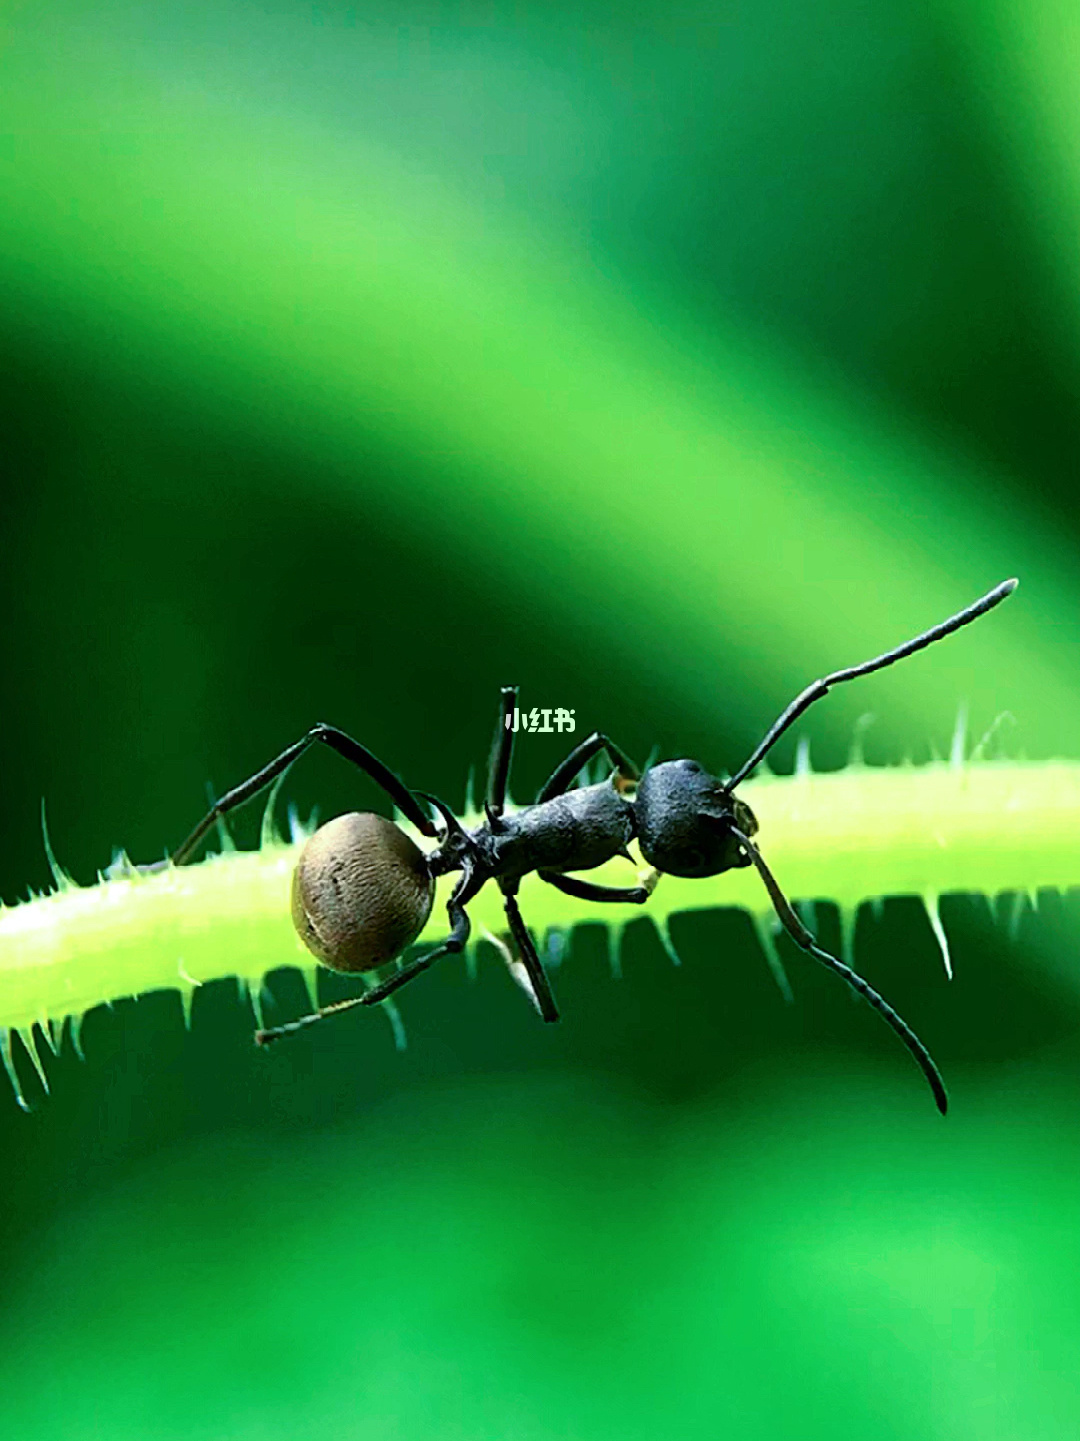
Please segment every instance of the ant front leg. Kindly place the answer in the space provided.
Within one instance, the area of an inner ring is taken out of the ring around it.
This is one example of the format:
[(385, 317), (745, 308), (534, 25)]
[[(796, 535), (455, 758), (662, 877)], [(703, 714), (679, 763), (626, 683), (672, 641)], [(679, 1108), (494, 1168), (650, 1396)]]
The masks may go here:
[(581, 899), (601, 903), (616, 903), (643, 904), (649, 899), (659, 879), (659, 872), (651, 867), (641, 874), (642, 883), (638, 887), (630, 888), (606, 887), (555, 872), (538, 871), (540, 879), (570, 896)]
[(604, 750), (616, 767), (619, 777), (627, 783), (636, 783), (640, 777), (638, 769), (626, 754), (611, 739), (601, 732), (595, 732), (577, 745), (546, 781), (537, 796), (536, 804), (540, 804), (566, 792), (583, 767), (595, 756)]

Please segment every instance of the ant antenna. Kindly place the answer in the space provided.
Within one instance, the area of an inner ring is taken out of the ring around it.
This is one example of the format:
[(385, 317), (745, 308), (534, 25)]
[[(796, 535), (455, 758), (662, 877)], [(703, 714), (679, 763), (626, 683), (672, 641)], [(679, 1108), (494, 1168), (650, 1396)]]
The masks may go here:
[(834, 672), (814, 682), (798, 695), (774, 723), (748, 759), (724, 786), (730, 793), (751, 773), (784, 732), (815, 702), (823, 697), (831, 687), (887, 667), (951, 634), (994, 608), (1016, 589), (1019, 580), (1013, 578), (1002, 583), (965, 609), (900, 646), (860, 665)]
[(763, 880), (777, 915), (785, 929), (799, 947), (839, 975), (878, 1012), (899, 1037), (914, 1058), (930, 1085), (939, 1111), (944, 1115), (947, 1111), (948, 1097), (940, 1072), (926, 1048), (911, 1028), (871, 985), (851, 968), (819, 947), (790, 904), (756, 845), (743, 833), (732, 827), (732, 833), (744, 849)]

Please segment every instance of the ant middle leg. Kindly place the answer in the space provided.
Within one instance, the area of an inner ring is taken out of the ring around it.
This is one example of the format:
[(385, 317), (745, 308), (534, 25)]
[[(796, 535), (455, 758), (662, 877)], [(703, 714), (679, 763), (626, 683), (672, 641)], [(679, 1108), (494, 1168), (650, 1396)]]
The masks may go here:
[(530, 981), (537, 1006), (544, 1021), (552, 1024), (561, 1018), (545, 968), (537, 952), (521, 913), (516, 896), (518, 881), (501, 883), (505, 912), (513, 938)]
[(510, 722), (518, 696), (518, 686), (502, 687), (500, 698), (499, 718), (489, 758), (487, 783), (484, 807), (489, 826), (494, 832), (501, 828), (499, 823), (503, 814), (513, 748), (513, 732)]
[(188, 862), (202, 840), (221, 817), (252, 798), (269, 785), (315, 742), (322, 742), (360, 769), (381, 787), (405, 816), (424, 835), (432, 839), (437, 834), (435, 826), (404, 783), (365, 747), (337, 728), (320, 722), (259, 771), (216, 801), (208, 812), (172, 856), (171, 863), (178, 866)]

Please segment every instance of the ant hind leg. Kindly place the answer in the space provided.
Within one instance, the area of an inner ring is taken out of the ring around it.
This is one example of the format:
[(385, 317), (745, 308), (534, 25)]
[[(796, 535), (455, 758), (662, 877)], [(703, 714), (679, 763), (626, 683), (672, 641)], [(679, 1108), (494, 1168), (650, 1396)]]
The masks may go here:
[(382, 788), (404, 815), (427, 837), (435, 838), (436, 828), (405, 784), (365, 747), (337, 728), (320, 722), (260, 770), (216, 801), (207, 813), (172, 856), (172, 864), (178, 866), (188, 862), (205, 836), (223, 816), (251, 799), (276, 779), (316, 741), (325, 744), (360, 769)]
[(439, 959), (448, 954), (460, 953), (468, 942), (471, 932), (471, 923), (464, 907), (476, 895), (484, 881), (478, 881), (471, 865), (466, 865), (447, 906), (452, 931), (445, 941), (418, 957), (382, 982), (358, 996), (337, 1002), (281, 1026), (255, 1031), (256, 1045), (264, 1046), (333, 1014), (360, 1006), (369, 1006), (378, 1004), (431, 967)]

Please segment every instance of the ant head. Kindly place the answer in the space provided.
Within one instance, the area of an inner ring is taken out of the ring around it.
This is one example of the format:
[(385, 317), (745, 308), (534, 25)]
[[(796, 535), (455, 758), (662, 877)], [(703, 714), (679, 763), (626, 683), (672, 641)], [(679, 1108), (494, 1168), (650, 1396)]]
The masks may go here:
[(638, 784), (635, 805), (639, 846), (646, 861), (660, 871), (687, 878), (704, 878), (752, 863), (732, 833), (733, 826), (748, 836), (755, 834), (758, 825), (750, 809), (717, 778), (706, 772), (695, 760), (683, 759), (660, 764), (648, 770)]
[(436, 887), (425, 855), (403, 831), (386, 817), (371, 813), (347, 813), (320, 827), (303, 846), (292, 880), (292, 912), (294, 924), (305, 946), (330, 969), (351, 973), (367, 971), (391, 961), (419, 936), (431, 911)]

